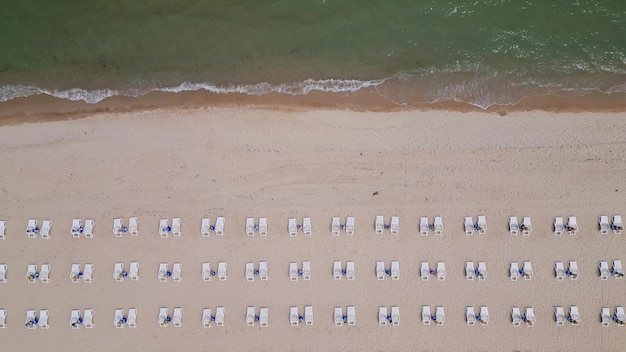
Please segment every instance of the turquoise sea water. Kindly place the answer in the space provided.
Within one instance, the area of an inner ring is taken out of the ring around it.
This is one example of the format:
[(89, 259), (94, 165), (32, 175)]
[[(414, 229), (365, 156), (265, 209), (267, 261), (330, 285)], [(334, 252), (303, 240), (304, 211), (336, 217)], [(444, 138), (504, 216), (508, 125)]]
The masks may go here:
[(156, 89), (173, 92), (202, 89), (220, 93), (241, 92), (255, 95), (268, 93), (305, 94), (310, 91), (353, 92), (366, 87), (374, 87), (378, 93), (399, 104), (445, 100), (457, 100), (484, 107), (494, 104), (512, 104), (526, 96), (550, 94), (582, 95), (594, 90), (606, 93), (626, 92), (626, 0), (470, 0), (211, 0), (36, 1), (32, 0), (0, 0), (0, 102), (19, 97), (42, 94), (94, 103), (113, 95), (141, 96)]

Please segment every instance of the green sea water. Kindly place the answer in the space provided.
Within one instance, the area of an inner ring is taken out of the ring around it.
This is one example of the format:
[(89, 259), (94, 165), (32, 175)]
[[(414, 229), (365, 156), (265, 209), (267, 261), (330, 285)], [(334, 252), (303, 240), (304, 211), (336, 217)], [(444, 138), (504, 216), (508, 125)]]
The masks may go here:
[(408, 104), (418, 101), (457, 100), (484, 107), (494, 104), (511, 104), (528, 95), (563, 93), (580, 94), (591, 91), (610, 93), (626, 91), (626, 1), (620, 0), (517, 0), (391, 0), (381, 1), (359, 0), (200, 0), (44, 1), (26, 0), (14, 1), (0, 0), (0, 102), (23, 96), (48, 94), (68, 99), (96, 102), (114, 95), (140, 96), (156, 89), (173, 92), (202, 89), (222, 93), (241, 92), (251, 94), (269, 93), (304, 94), (312, 90), (351, 92), (372, 86), (382, 95), (399, 104)]

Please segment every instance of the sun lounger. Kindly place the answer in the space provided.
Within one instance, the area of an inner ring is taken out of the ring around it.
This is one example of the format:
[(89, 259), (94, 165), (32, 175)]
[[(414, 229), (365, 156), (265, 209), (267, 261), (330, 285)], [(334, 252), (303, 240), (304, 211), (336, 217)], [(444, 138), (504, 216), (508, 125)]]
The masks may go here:
[(246, 225), (245, 229), (247, 236), (251, 236), (250, 237), (255, 235), (255, 231), (254, 218), (246, 218)]
[(81, 233), (80, 229), (81, 227), (81, 219), (73, 219), (72, 223), (71, 232), (72, 236), (75, 238), (79, 238)]
[(139, 235), (138, 228), (138, 221), (137, 217), (132, 217), (128, 219), (129, 221), (129, 226), (128, 231), (130, 232), (131, 236), (137, 236)]
[(123, 263), (119, 262), (116, 262), (114, 268), (113, 277), (117, 282), (121, 282), (124, 280), (123, 269)]
[(375, 233), (378, 234), (383, 234), (384, 226), (384, 221), (383, 216), (376, 216), (375, 221)]
[(310, 280), (311, 278), (311, 273), (310, 262), (308, 261), (304, 261), (302, 264), (302, 276), (304, 280)]
[[(161, 307), (159, 311), (158, 322), (159, 326), (163, 327), (167, 327), (169, 318), (168, 315), (168, 308), (164, 307)], [(117, 316), (117, 311), (116, 314)]]
[(378, 280), (384, 280), (385, 276), (385, 272), (384, 263), (381, 261), (377, 261), (376, 264), (376, 275)]
[(203, 218), (201, 223), (201, 227), (200, 231), (202, 236), (205, 237), (210, 237), (210, 219), (208, 218)]
[[(613, 260), (613, 268), (612, 273), (616, 280), (617, 279), (622, 279), (624, 276), (624, 270), (622, 266), (621, 260)], [(43, 272), (43, 266), (42, 268), (42, 274)]]
[(121, 218), (116, 218), (115, 220), (114, 218), (113, 230), (113, 234), (117, 237), (122, 237), (122, 222)]
[(159, 234), (161, 238), (166, 238), (169, 236), (170, 228), (169, 224), (167, 219), (161, 219), (159, 225)]
[(557, 326), (562, 326), (565, 324), (566, 320), (565, 313), (564, 315), (564, 310), (562, 306), (556, 306), (555, 309), (555, 321)]
[(442, 218), (439, 216), (435, 216), (434, 219), (434, 234), (437, 235), (442, 235), (443, 233), (443, 229)]
[(158, 274), (157, 275), (160, 282), (166, 282), (168, 278), (168, 268), (166, 263), (160, 263), (159, 266)]
[(533, 308), (531, 308), (527, 307), (526, 309), (525, 307), (525, 314), (524, 319), (527, 325), (527, 327), (533, 327), (536, 322), (536, 318), (535, 317)]
[(288, 219), (288, 228), (289, 236), (292, 237), (296, 237), (297, 235), (297, 227), (296, 220), (295, 218), (292, 218)]
[(246, 312), (246, 322), (247, 326), (254, 326), (255, 320), (255, 307), (251, 306), (248, 306)]
[(392, 325), (399, 325), (400, 321), (400, 318), (399, 307), (395, 306), (392, 306), (391, 309), (391, 321)]
[(477, 221), (478, 232), (481, 236), (482, 235), (486, 234), (487, 228), (486, 217), (483, 215), (479, 215)]
[(93, 234), (94, 220), (92, 219), (87, 219), (86, 221), (85, 219), (85, 224), (83, 229), (83, 233), (86, 239), (87, 238), (91, 239), (93, 238)]
[(311, 236), (312, 234), (312, 228), (311, 221), (310, 217), (304, 217), (303, 220), (303, 227), (302, 225), (303, 232), (305, 236)]
[(622, 306), (619, 306), (615, 307), (615, 315), (614, 319), (616, 323), (618, 326), (622, 326), (626, 325), (626, 314), (624, 313), (624, 309)]
[(38, 324), (41, 328), (42, 329), (48, 329), (49, 327), (48, 318), (49, 320), (49, 311), (46, 309), (41, 309), (39, 315)]
[(623, 227), (622, 220), (620, 215), (613, 215), (612, 220), (612, 224), (611, 228), (612, 228), (614, 234), (621, 234)]
[(441, 281), (445, 280), (446, 277), (445, 264), (444, 262), (437, 262), (437, 278), (440, 282)]
[[(115, 311), (113, 323), (116, 328), (123, 329), (124, 327), (124, 319), (125, 321), (123, 309), (116, 309)], [(163, 308), (161, 309), (166, 309), (166, 313), (167, 312), (167, 308)]]
[(30, 264), (27, 268), (26, 278), (29, 283), (36, 283), (37, 275), (38, 275), (37, 270), (37, 265)]
[(513, 281), (517, 281), (519, 277), (519, 267), (517, 262), (511, 262), (510, 265), (510, 280)]
[(559, 281), (563, 281), (565, 277), (565, 271), (564, 267), (563, 262), (558, 261), (556, 262), (555, 263), (555, 272), (556, 280)]
[(212, 313), (210, 308), (203, 308), (202, 319), (202, 325), (204, 328), (208, 328), (211, 327), (212, 317)]
[(599, 230), (600, 234), (604, 235), (608, 234), (610, 227), (610, 225), (608, 221), (608, 216), (600, 216), (599, 219)]
[(334, 261), (333, 264), (333, 276), (335, 280), (341, 280), (343, 274), (342, 273), (341, 262), (339, 261)]
[(254, 281), (254, 264), (252, 263), (246, 263), (245, 271), (245, 275), (246, 281), (250, 282)]
[(210, 263), (206, 262), (207, 263), (202, 263), (202, 270), (201, 274), (203, 281), (211, 281), (211, 277), (212, 275), (210, 267)]
[(601, 325), (603, 327), (607, 327), (609, 326), (612, 319), (610, 313), (610, 311), (608, 307), (602, 307), (600, 311), (600, 315)]
[(173, 218), (172, 221), (171, 231), (173, 235), (173, 236), (177, 237), (181, 236), (181, 219), (179, 218)]
[(478, 262), (478, 268), (477, 266), (478, 274), (478, 280), (482, 281), (486, 279), (487, 275), (486, 263), (484, 262)]
[(429, 281), (430, 271), (428, 262), (421, 262), (420, 268), (421, 278), (422, 281)]
[(332, 236), (339, 236), (340, 232), (340, 218), (338, 217), (333, 217), (331, 223), (331, 232)]
[(136, 325), (137, 314), (137, 310), (136, 308), (132, 308), (128, 310), (128, 312), (127, 323), (129, 328), (136, 328), (137, 324)]
[(182, 276), (181, 278), (182, 272), (182, 263), (177, 263), (179, 262), (173, 264), (173, 266), (172, 275), (171, 275), (174, 282), (181, 282), (182, 280)]
[(342, 326), (344, 322), (343, 317), (342, 308), (340, 307), (335, 307), (334, 310), (334, 318), (335, 326)]
[(570, 235), (574, 235), (577, 233), (578, 227), (577, 223), (576, 216), (569, 216), (568, 219), (567, 228), (569, 236)]
[(534, 275), (534, 270), (533, 272), (532, 266), (530, 261), (526, 261), (524, 262), (523, 263), (523, 267), (522, 267), (524, 279), (526, 280), (530, 280), (532, 279)]
[(465, 234), (468, 235), (473, 235), (474, 230), (474, 226), (472, 217), (464, 217), (464, 226)]
[(355, 226), (355, 221), (354, 217), (347, 217), (345, 228), (346, 230), (346, 234), (351, 236), (352, 235), (354, 234)]
[(527, 236), (531, 234), (532, 230), (531, 218), (526, 216), (524, 217), (523, 217), (521, 226), (522, 234), (523, 235)]
[(83, 274), (83, 279), (85, 283), (92, 283), (93, 269), (93, 264), (89, 263), (88, 262), (85, 266)]
[(430, 325), (432, 319), (430, 307), (428, 306), (422, 306), (422, 321), (423, 325)]
[(139, 267), (139, 263), (135, 261), (134, 262), (130, 262), (129, 276), (132, 281), (138, 281), (139, 279), (138, 273)]
[(299, 322), (299, 318), (298, 307), (294, 306), (290, 307), (290, 322), (291, 326), (299, 326), (300, 320)]
[(349, 306), (345, 309), (347, 309), (347, 324), (350, 326), (352, 326), (356, 325), (356, 318), (355, 307), (353, 306)]
[(488, 311), (488, 307), (485, 306), (481, 306), (480, 309), (479, 313), (480, 315), (480, 321), (482, 325), (488, 325), (490, 321), (490, 316)]
[(34, 310), (27, 310), (26, 315), (25, 326), (29, 329), (36, 329), (38, 321), (36, 317), (36, 311)]
[(468, 326), (474, 326), (476, 322), (476, 318), (475, 314), (474, 309), (473, 307), (466, 307), (466, 322)]
[(608, 268), (608, 263), (605, 261), (600, 261), (599, 264), (599, 275), (601, 280), (607, 280), (610, 274), (610, 272)]
[(435, 318), (436, 316), (435, 323), (437, 325), (443, 325), (445, 321), (444, 307), (440, 306), (437, 306), (436, 309)]
[(37, 234), (37, 220), (35, 219), (29, 219), (28, 222), (26, 230), (26, 234), (27, 234), (29, 238), (36, 238)]
[(312, 306), (305, 306), (305, 313), (304, 318), (306, 326), (307, 325), (313, 325), (314, 321), (313, 309)]
[(346, 276), (347, 280), (354, 280), (355, 278), (355, 269), (354, 262), (352, 261), (348, 261), (346, 264)]
[(268, 312), (268, 308), (260, 308), (259, 313), (259, 325), (262, 327), (267, 327), (268, 325), (269, 319)]
[[(215, 227), (215, 231), (216, 235), (218, 235), (223, 236), (224, 234), (225, 218), (223, 217), (217, 217)], [(223, 326), (223, 324), (221, 325), (218, 324), (218, 326)]]
[(465, 263), (466, 280), (474, 280), (475, 275), (475, 271), (473, 262), (469, 262), (469, 261)]
[(225, 314), (224, 307), (217, 307), (216, 310), (215, 321), (217, 326), (220, 327), (224, 326), (225, 318)]
[(262, 281), (268, 280), (268, 265), (266, 261), (263, 261), (259, 262), (259, 271), (258, 273), (260, 280), (264, 280)]
[(509, 222), (509, 229), (510, 235), (518, 235), (519, 231), (519, 227), (517, 217), (510, 217)]
[[(84, 312), (83, 324), (85, 327), (86, 328), (93, 328), (93, 309), (85, 309)], [(40, 318), (40, 322), (41, 324), (41, 320)]]
[(174, 310), (173, 314), (172, 319), (173, 326), (178, 328), (182, 326), (182, 308), (178, 307), (177, 306)]
[(390, 227), (390, 231), (391, 235), (398, 235), (399, 231), (399, 217), (395, 216), (392, 216), (391, 219)]
[(421, 237), (422, 236), (427, 236), (429, 232), (429, 227), (428, 218), (424, 217), (421, 217), (420, 222), (419, 228)]
[(219, 281), (226, 281), (227, 279), (227, 263), (225, 262), (219, 262), (218, 265), (218, 277)]
[(570, 306), (569, 311), (569, 317), (568, 319), (572, 325), (578, 325), (580, 322), (580, 316), (579, 311), (577, 306)]
[(7, 268), (8, 268), (7, 264), (0, 264), (0, 283), (6, 283), (7, 281), (6, 276)]
[(557, 236), (561, 236), (563, 233), (565, 229), (562, 217), (555, 217), (554, 220), (553, 229), (554, 227), (554, 234)]
[(0, 220), (0, 240), (2, 240), (6, 239), (6, 233), (5, 235), (6, 227), (6, 221), (2, 220), (1, 222)]
[(297, 281), (298, 279), (299, 274), (298, 272), (297, 263), (293, 262), (291, 262), (289, 268), (289, 276), (291, 281)]
[(388, 321), (387, 307), (379, 307), (379, 316), (378, 318), (380, 327), (381, 326), (386, 326)]
[(73, 283), (78, 283), (79, 281), (80, 268), (80, 264), (72, 264), (71, 270), (70, 273), (70, 278)]
[(40, 281), (45, 284), (49, 283), (49, 279), (50, 265), (48, 264), (42, 264), (41, 269), (39, 276)]
[(400, 274), (399, 266), (399, 262), (397, 261), (391, 261), (391, 275), (390, 275), (392, 280), (399, 280)]
[(71, 314), (69, 323), (73, 330), (74, 329), (79, 329), (80, 327), (80, 311), (76, 309), (71, 311)]
[(569, 261), (569, 265), (568, 269), (571, 281), (572, 280), (577, 280), (577, 279), (579, 275), (579, 270), (577, 265), (577, 261)]
[(512, 324), (515, 327), (517, 327), (521, 325), (522, 319), (520, 311), (521, 310), (517, 307), (513, 307), (512, 310), (511, 314)]
[(52, 225), (52, 221), (48, 220), (44, 220), (42, 224), (42, 226), (40, 230), (41, 237), (44, 239), (50, 239), (50, 230)]
[(267, 236), (268, 231), (267, 218), (263, 217), (264, 218), (259, 218), (259, 229), (258, 229), (260, 237), (261, 236)]

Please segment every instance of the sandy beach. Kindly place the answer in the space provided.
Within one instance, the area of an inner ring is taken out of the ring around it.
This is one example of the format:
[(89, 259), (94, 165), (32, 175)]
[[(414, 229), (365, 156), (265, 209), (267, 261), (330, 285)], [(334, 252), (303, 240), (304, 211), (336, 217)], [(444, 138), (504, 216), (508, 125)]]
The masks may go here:
[[(360, 112), (337, 110), (253, 108), (241, 107), (161, 109), (120, 113), (97, 113), (85, 118), (0, 126), (0, 220), (7, 220), (7, 239), (0, 242), (0, 263), (8, 264), (7, 283), (0, 285), (0, 308), (7, 309), (7, 329), (0, 329), (0, 340), (6, 352), (50, 348), (60, 351), (158, 350), (162, 351), (621, 351), (626, 341), (626, 327), (600, 327), (599, 307), (626, 306), (625, 280), (599, 280), (597, 261), (626, 260), (626, 235), (598, 235), (598, 215), (626, 214), (626, 123), (620, 113), (591, 113), (511, 112), (503, 116), (496, 113), (439, 111)], [(140, 236), (117, 238), (112, 234), (113, 218), (138, 216)], [(576, 215), (581, 229), (576, 236), (553, 236), (552, 217)], [(50, 240), (26, 238), (25, 229), (28, 218), (53, 220)], [(140, 262), (139, 281), (116, 282), (112, 277), (114, 262)], [(538, 321), (533, 328), (511, 326), (510, 314), (512, 306), (533, 307)], [(582, 323), (557, 327), (554, 321), (554, 306), (578, 305)], [(446, 262), (446, 281), (420, 281), (419, 262)], [(355, 216), (356, 235), (334, 237), (329, 233), (332, 216)], [(30, 330), (23, 326), (27, 309), (49, 309), (49, 330)], [(400, 235), (374, 235), (375, 215), (400, 216)], [(465, 326), (465, 307), (487, 305), (492, 319), (488, 326)], [(201, 281), (201, 263), (209, 261), (215, 269), (219, 260), (228, 262), (228, 281)], [(183, 307), (182, 328), (158, 327), (159, 307)], [(69, 326), (70, 310), (93, 308), (95, 328), (74, 330)], [(27, 264), (51, 264), (50, 284), (28, 284), (25, 279)], [(289, 307), (314, 306), (314, 326), (289, 326)], [(157, 281), (159, 262), (182, 262), (182, 283)], [(581, 272), (578, 280), (555, 281), (554, 262), (576, 260)], [(95, 219), (94, 239), (73, 239), (70, 230), (72, 218)], [(71, 263), (94, 263), (93, 284), (72, 283), (69, 276)], [(288, 237), (287, 218), (312, 217), (313, 236)], [(533, 231), (530, 236), (509, 236), (508, 216), (532, 216)], [(375, 261), (399, 261), (401, 276), (398, 281), (375, 279)], [(464, 236), (463, 217), (483, 214), (487, 217), (487, 235)], [(182, 237), (162, 239), (158, 236), (160, 218), (182, 217)], [(245, 262), (268, 261), (269, 281), (245, 282)], [(269, 307), (269, 327), (245, 326), (246, 306)], [(422, 325), (421, 306), (445, 306), (446, 321), (443, 326)], [(138, 308), (137, 328), (116, 329), (113, 324), (114, 310)], [(226, 217), (225, 236), (200, 236), (201, 218)], [(202, 308), (225, 307), (225, 327), (202, 328)], [(247, 237), (244, 230), (246, 217), (268, 217), (268, 237)], [(444, 236), (418, 235), (420, 216), (443, 218)], [(334, 260), (355, 261), (356, 279), (335, 281), (331, 273)], [(509, 262), (532, 261), (533, 280), (509, 281)], [(483, 282), (465, 280), (464, 262), (486, 261), (489, 277)], [(400, 326), (378, 326), (378, 306), (399, 306), (401, 318)], [(289, 282), (289, 262), (311, 261), (312, 280)], [(334, 327), (333, 308), (355, 306), (356, 326)]]

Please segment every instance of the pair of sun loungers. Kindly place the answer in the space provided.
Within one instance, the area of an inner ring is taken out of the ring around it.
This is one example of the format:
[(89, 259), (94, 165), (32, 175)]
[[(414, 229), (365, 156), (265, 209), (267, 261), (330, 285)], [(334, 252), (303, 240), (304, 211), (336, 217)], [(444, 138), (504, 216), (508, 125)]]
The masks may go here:
[(178, 263), (173, 263), (172, 271), (169, 271), (167, 263), (160, 263), (159, 268), (157, 275), (160, 282), (167, 282), (167, 280), (170, 276), (174, 281), (174, 282), (178, 282), (182, 281), (182, 264), (177, 262)]
[(250, 282), (254, 281), (255, 274), (256, 275), (258, 275), (261, 280), (268, 280), (268, 266), (267, 262), (263, 261), (259, 262), (257, 271), (256, 269), (255, 271), (254, 264), (255, 263), (246, 263), (245, 275), (246, 281)]
[(522, 221), (520, 226), (517, 217), (509, 217), (509, 229), (510, 235), (518, 235), (521, 230), (522, 235), (529, 236), (532, 232), (532, 225), (531, 218), (527, 216), (522, 217)]
[(579, 275), (579, 270), (577, 265), (577, 261), (569, 261), (567, 271), (564, 267), (563, 262), (557, 261), (555, 264), (555, 276), (557, 281), (564, 281), (565, 276), (569, 276), (571, 280), (576, 280)]
[(523, 316), (521, 315), (519, 307), (513, 307), (511, 311), (511, 315), (512, 325), (515, 327), (521, 326), (522, 322), (525, 322), (527, 327), (533, 327), (536, 322), (536, 318), (534, 314), (534, 309), (530, 307), (525, 307), (525, 312)]
[(385, 269), (384, 262), (382, 261), (376, 261), (376, 276), (378, 280), (384, 280), (386, 275), (390, 275), (392, 280), (399, 280), (400, 274), (399, 265), (399, 261), (390, 261), (390, 269)]
[(383, 233), (385, 229), (389, 229), (391, 235), (398, 235), (399, 231), (399, 217), (395, 216), (391, 216), (390, 223), (385, 225), (384, 221), (384, 217), (379, 215), (380, 216), (376, 216), (375, 222), (374, 226), (376, 235), (377, 234), (383, 234)]
[(174, 308), (171, 318), (168, 314), (168, 308), (162, 307), (159, 311), (158, 322), (159, 326), (163, 327), (167, 327), (171, 322), (174, 327), (182, 327), (182, 308), (178, 307)]
[(258, 322), (261, 327), (267, 327), (269, 322), (268, 308), (260, 308), (258, 316), (256, 313), (256, 308), (252, 306), (248, 306), (246, 312), (246, 324), (249, 326), (254, 326)]
[(602, 307), (600, 311), (600, 319), (602, 327), (608, 327), (611, 321), (615, 322), (617, 326), (622, 326), (626, 325), (626, 315), (623, 306), (616, 306), (614, 312), (613, 316), (610, 315), (610, 311), (608, 307)]
[(290, 309), (290, 322), (291, 326), (300, 326), (300, 321), (304, 321), (306, 325), (313, 325), (314, 320), (313, 319), (313, 310), (312, 306), (304, 306), (304, 315), (300, 315), (299, 312), (298, 307), (292, 306)]
[(72, 222), (71, 233), (73, 238), (80, 238), (82, 234), (86, 238), (93, 238), (93, 234), (94, 220), (92, 219), (87, 219), (83, 225), (81, 219), (75, 218)]
[(421, 280), (424, 281), (428, 281), (431, 274), (432, 275), (436, 275), (438, 280), (441, 281), (445, 280), (446, 276), (445, 263), (443, 262), (436, 262), (436, 270), (430, 270), (428, 262), (421, 262), (420, 268)]
[(207, 328), (211, 327), (214, 323), (220, 327), (224, 326), (224, 307), (216, 307), (216, 314), (212, 315), (212, 308), (204, 308), (202, 315), (202, 323), (203, 327)]
[(123, 237), (123, 234), (128, 232), (133, 236), (139, 236), (138, 227), (138, 218), (134, 217), (129, 218), (128, 227), (124, 226), (121, 218), (117, 218), (113, 220), (113, 234), (117, 237)]
[(468, 306), (466, 309), (466, 324), (469, 326), (474, 326), (477, 322), (483, 325), (488, 325), (490, 320), (489, 312), (488, 311), (488, 307), (482, 305), (479, 309), (479, 314), (477, 317), (475, 313), (474, 307)]
[(476, 278), (477, 276), (479, 281), (483, 281), (487, 279), (487, 274), (486, 263), (481, 261), (477, 262), (477, 269), (475, 269), (474, 264), (473, 262), (469, 261), (465, 263), (466, 280), (474, 280), (475, 276)]
[[(216, 272), (211, 270), (211, 266), (209, 262), (202, 263), (202, 269), (201, 274), (203, 281), (211, 281), (211, 276), (218, 276), (219, 281), (226, 281), (227, 277), (226, 273), (227, 269), (227, 265), (226, 262), (218, 262), (218, 271)], [(267, 266), (265, 266), (265, 272), (264, 277), (267, 278)], [(260, 275), (260, 269), (259, 272)]]
[[(39, 312), (39, 316), (38, 318), (36, 310), (27, 310), (26, 315), (25, 326), (29, 329), (36, 329), (38, 324), (42, 329), (48, 329), (49, 327), (48, 318), (49, 320), (49, 311), (46, 309), (41, 309)], [(4, 319), (6, 319), (6, 309), (3, 313), (4, 315)], [(5, 325), (6, 327), (6, 322)]]
[(472, 217), (464, 217), (464, 227), (466, 235), (473, 235), (475, 230), (479, 233), (477, 234), (483, 235), (486, 233), (487, 229), (486, 217), (483, 215), (478, 215), (477, 217), (476, 224), (474, 224)]
[(356, 326), (356, 312), (354, 306), (346, 306), (346, 313), (344, 316), (342, 307), (334, 307), (334, 318), (335, 326), (343, 326), (345, 322), (349, 326)]
[(391, 314), (388, 314), (387, 307), (379, 307), (379, 326), (385, 326), (389, 323), (392, 326), (396, 326), (400, 324), (400, 318), (399, 307), (395, 306), (390, 307)]
[(609, 270), (608, 262), (604, 261), (599, 261), (599, 275), (601, 280), (606, 280), (610, 277), (608, 276), (612, 276), (616, 279), (622, 279), (624, 276), (624, 270), (622, 266), (621, 260), (612, 260), (612, 269)]
[(248, 237), (254, 236), (256, 232), (259, 232), (260, 237), (261, 236), (267, 236), (268, 232), (268, 229), (267, 218), (263, 217), (259, 219), (258, 225), (255, 225), (255, 223), (254, 218), (247, 218), (246, 221), (246, 225), (245, 230)]
[[(49, 280), (50, 266), (49, 264), (42, 264), (41, 268), (41, 272), (37, 272), (37, 264), (29, 264), (27, 268), (26, 278), (27, 282), (32, 283), (36, 283), (38, 278), (42, 283), (46, 284), (50, 282)], [(0, 267), (0, 282), (6, 282), (6, 275), (7, 265), (3, 263)]]
[(557, 326), (563, 326), (567, 321), (572, 325), (578, 325), (580, 322), (580, 314), (577, 306), (569, 306), (569, 314), (565, 315), (563, 306), (556, 306), (554, 314), (555, 314), (555, 321)]
[(569, 235), (574, 235), (577, 233), (578, 229), (577, 221), (575, 216), (569, 216), (566, 226), (563, 222), (563, 217), (555, 217), (553, 225), (553, 231), (556, 236), (561, 236), (567, 231)]
[(310, 262), (308, 261), (303, 261), (302, 264), (301, 269), (299, 270), (296, 262), (291, 262), (289, 268), (289, 273), (290, 281), (297, 281), (299, 276), (300, 276), (305, 280), (310, 280), (311, 278), (311, 269)]
[(521, 275), (525, 280), (532, 280), (534, 273), (532, 266), (530, 261), (524, 261), (522, 264), (522, 268), (520, 271), (518, 262), (510, 262), (510, 281), (517, 281)]
[(346, 235), (354, 235), (354, 231), (355, 225), (354, 217), (348, 216), (346, 219), (345, 225), (341, 225), (340, 222), (340, 217), (333, 217), (331, 221), (331, 234), (334, 236), (339, 236), (340, 233), (342, 229), (345, 229)]
[(50, 232), (52, 224), (52, 220), (44, 220), (40, 229), (37, 225), (38, 223), (36, 219), (29, 219), (27, 224), (26, 233), (29, 238), (36, 238), (38, 233), (40, 234), (43, 239), (50, 239)]
[(118, 282), (124, 281), (124, 278), (128, 276), (132, 281), (139, 281), (139, 274), (138, 276), (139, 269), (139, 263), (134, 261), (130, 263), (130, 268), (128, 272), (124, 271), (124, 264), (120, 262), (115, 263), (114, 268), (113, 274), (113, 278)]
[(70, 278), (73, 283), (78, 283), (82, 278), (85, 283), (92, 283), (92, 280), (94, 265), (90, 263), (85, 264), (84, 271), (81, 271), (81, 265), (74, 263), (71, 268), (70, 274)]
[(621, 234), (623, 229), (623, 225), (622, 220), (620, 215), (612, 215), (612, 223), (609, 223), (608, 216), (599, 216), (599, 233), (604, 235), (609, 233), (610, 230), (615, 234)]
[(137, 324), (136, 322), (137, 316), (137, 309), (133, 308), (130, 308), (127, 315), (124, 315), (124, 309), (117, 309), (115, 310), (113, 322), (115, 327), (121, 329), (126, 325), (130, 328), (136, 328)]
[(429, 224), (428, 218), (426, 217), (421, 217), (420, 222), (419, 228), (421, 237), (422, 236), (427, 236), (430, 230), (432, 230), (433, 231), (435, 235), (442, 235), (443, 233), (443, 228), (442, 219), (440, 216), (436, 216), (435, 215), (433, 224)]
[(445, 314), (444, 307), (440, 306), (436, 306), (435, 311), (435, 315), (432, 315), (430, 306), (422, 306), (422, 321), (423, 325), (430, 325), (432, 321), (437, 325), (443, 325), (445, 322)]
[(181, 236), (181, 218), (173, 218), (171, 227), (168, 219), (161, 219), (159, 225), (159, 234), (161, 238), (167, 238), (170, 232), (173, 236), (177, 237)]
[(216, 220), (215, 224), (213, 227), (211, 224), (210, 218), (204, 218), (202, 219), (201, 228), (201, 235), (204, 237), (209, 237), (211, 231), (214, 231), (216, 235), (218, 235), (223, 236), (224, 232), (224, 226), (225, 222), (224, 217), (217, 217)]
[(312, 231), (311, 218), (309, 217), (304, 217), (302, 221), (302, 225), (297, 225), (296, 220), (297, 219), (293, 218), (288, 219), (288, 232), (290, 237), (296, 237), (298, 233), (298, 230), (301, 230), (305, 236), (310, 236), (312, 235)]
[(341, 280), (342, 276), (346, 276), (347, 280), (354, 280), (355, 278), (355, 269), (354, 262), (352, 261), (347, 261), (346, 264), (345, 269), (342, 268), (342, 262), (340, 261), (334, 261), (333, 264), (333, 276), (335, 280)]
[(80, 314), (80, 310), (76, 309), (71, 311), (69, 325), (74, 329), (79, 329), (81, 324), (88, 328), (93, 328), (94, 324), (93, 323), (93, 309), (85, 309), (82, 317)]

